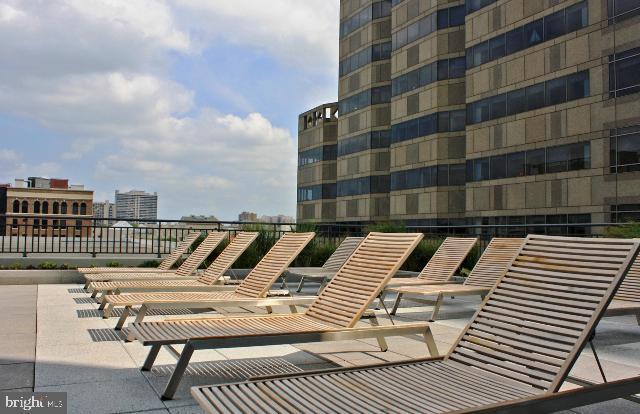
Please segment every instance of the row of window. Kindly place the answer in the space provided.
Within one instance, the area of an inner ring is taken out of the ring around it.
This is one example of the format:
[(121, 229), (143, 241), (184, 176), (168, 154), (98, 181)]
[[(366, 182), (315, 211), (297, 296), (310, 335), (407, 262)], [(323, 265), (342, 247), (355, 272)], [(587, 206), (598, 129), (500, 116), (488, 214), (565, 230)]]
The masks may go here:
[(620, 173), (634, 171), (640, 171), (640, 126), (632, 126), (634, 127), (619, 128), (611, 131), (610, 146), (610, 168), (612, 173)]
[(299, 187), (297, 190), (297, 201), (299, 202), (312, 201), (324, 199), (335, 199), (336, 195), (336, 184), (324, 184), (320, 185), (316, 185), (305, 187)]
[(467, 65), (469, 69), (517, 52), (582, 28), (588, 26), (588, 11), (587, 2), (584, 1), (567, 8), (500, 35), (471, 47), (466, 50)]
[(377, 131), (369, 132), (345, 139), (339, 141), (337, 145), (337, 154), (339, 157), (371, 149), (384, 148), (388, 148), (390, 144), (391, 130), (383, 130), (381, 131)]
[(388, 59), (391, 57), (391, 42), (386, 42), (384, 43), (376, 44), (362, 50), (340, 61), (339, 66), (339, 71), (340, 77), (345, 76), (350, 73), (373, 62)]
[(470, 160), (466, 161), (466, 182), (472, 182), (509, 178), (586, 169), (590, 168), (590, 142), (584, 142), (566, 145), (544, 148)]
[(589, 96), (589, 71), (585, 70), (577, 73), (555, 79), (480, 100), (467, 105), (467, 125), (479, 123), (544, 107), (555, 105)]
[(391, 99), (391, 85), (376, 87), (359, 93), (344, 99), (339, 102), (339, 114), (343, 116), (372, 105), (390, 103)]
[(435, 113), (408, 121), (392, 125), (391, 144), (437, 133), (461, 131), (465, 131), (465, 110), (457, 110), (455, 111), (447, 111)]
[(446, 9), (439, 10), (427, 16), (392, 34), (392, 49), (395, 51), (419, 39), (439, 30), (454, 26), (464, 25), (465, 21), (465, 6), (456, 6)]
[(457, 186), (465, 184), (465, 164), (455, 164), (447, 165), (445, 164), (419, 168), (415, 169), (395, 172), (391, 173), (391, 191), (397, 191), (411, 189), (424, 188), (438, 186)]
[[(33, 219), (33, 230), (39, 230), (37, 229), (47, 230), (49, 222), (47, 219), (43, 219), (41, 223), (39, 219)], [(53, 220), (52, 228), (57, 230), (58, 229), (66, 230), (67, 228), (72, 227), (64, 220)], [(17, 219), (12, 219), (12, 228), (17, 230), (20, 226)], [(82, 220), (75, 220), (75, 229), (82, 229)], [(25, 224), (22, 226), (25, 226), (25, 232), (27, 226), (25, 218)]]
[(441, 80), (464, 77), (465, 75), (465, 57), (454, 58), (441, 60), (424, 66), (408, 73), (392, 79), (392, 96), (396, 96), (405, 93)]
[(620, 223), (632, 221), (640, 222), (640, 205), (636, 204), (623, 204), (619, 205), (611, 205), (611, 222), (616, 223)]
[(467, 14), (469, 14), (485, 7), (496, 2), (498, 0), (466, 0), (466, 10)]
[(383, 17), (387, 17), (391, 15), (391, 0), (382, 0), (372, 4), (350, 18), (340, 23), (340, 38), (343, 38), (357, 30), (373, 20)]
[(609, 93), (611, 98), (619, 97), (635, 93), (640, 92), (640, 48), (635, 48), (609, 56)]
[(394, 7), (400, 4), (406, 0), (392, 0), (392, 7)]
[(337, 145), (328, 145), (300, 152), (298, 155), (298, 166), (303, 166), (323, 161), (329, 161), (337, 159)]
[[(29, 213), (29, 202), (25, 200), (25, 201), (14, 200), (12, 207), (13, 213), (22, 213), (24, 214)], [(35, 201), (33, 204), (33, 214), (49, 214), (49, 202), (45, 201), (41, 203), (40, 201)], [(52, 202), (52, 214), (67, 214), (68, 206), (66, 202), (58, 203), (60, 202)], [(87, 213), (87, 203), (72, 203), (72, 214), (76, 215), (80, 214), (85, 216)]]
[(616, 23), (623, 20), (636, 16), (640, 15), (640, 3), (636, 0), (608, 0), (608, 15), (611, 23)]
[(388, 193), (390, 188), (389, 183), (389, 175), (380, 175), (378, 176), (370, 176), (340, 181), (337, 182), (337, 197), (344, 197), (378, 193)]

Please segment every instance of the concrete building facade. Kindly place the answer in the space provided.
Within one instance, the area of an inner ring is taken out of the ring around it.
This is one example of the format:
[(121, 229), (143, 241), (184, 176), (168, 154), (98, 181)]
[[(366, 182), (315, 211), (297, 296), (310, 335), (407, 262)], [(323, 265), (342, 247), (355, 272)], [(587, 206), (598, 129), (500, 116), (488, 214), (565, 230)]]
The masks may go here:
[[(471, 0), (465, 1), (411, 0), (373, 1), (341, 0), (341, 23), (337, 195), (336, 222), (396, 220), (418, 225), (506, 224), (528, 226), (555, 224), (600, 223), (640, 217), (640, 4), (623, 0)], [(359, 53), (377, 42), (390, 41), (390, 59), (344, 68)], [(378, 140), (367, 134), (347, 157), (341, 151), (359, 131), (385, 130), (389, 131), (387, 140)], [(386, 96), (373, 89), (390, 84), (388, 123), (382, 122)], [(388, 182), (381, 178), (353, 187), (353, 178), (388, 175)], [(345, 197), (344, 188), (367, 194)], [(390, 34), (385, 38), (381, 30), (388, 25)], [(388, 197), (388, 213), (380, 200)], [(366, 90), (361, 101), (352, 97)], [(368, 14), (378, 6), (380, 13)]]
[(102, 225), (110, 225), (114, 223), (117, 217), (116, 204), (106, 200), (102, 202), (93, 202), (93, 217), (96, 219), (102, 219), (96, 222)]
[(67, 180), (32, 177), (27, 180), (17, 179), (15, 186), (6, 185), (0, 186), (0, 236), (38, 236), (57, 237), (88, 236), (91, 232), (93, 209), (93, 191), (85, 190), (83, 186), (76, 185), (70, 186)]
[(116, 210), (118, 219), (124, 220), (157, 221), (158, 201), (158, 194), (154, 193), (152, 194), (137, 190), (126, 192), (115, 191), (115, 198)]

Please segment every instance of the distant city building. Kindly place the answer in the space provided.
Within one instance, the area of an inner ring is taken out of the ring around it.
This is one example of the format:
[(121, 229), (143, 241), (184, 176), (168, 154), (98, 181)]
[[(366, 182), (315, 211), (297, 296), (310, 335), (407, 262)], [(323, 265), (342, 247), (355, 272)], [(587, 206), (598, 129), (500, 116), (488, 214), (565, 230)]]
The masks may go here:
[(242, 212), (238, 217), (238, 221), (241, 222), (256, 222), (258, 221), (258, 217), (256, 213), (250, 212)]
[(190, 215), (188, 216), (184, 216), (179, 220), (183, 221), (187, 221), (206, 222), (219, 222), (218, 218), (212, 215), (211, 216), (197, 215)]
[(295, 223), (295, 219), (293, 217), (284, 215), (270, 216), (263, 215), (260, 219), (259, 221), (261, 222), (268, 223), (283, 223), (290, 224)]
[(158, 196), (156, 192), (152, 194), (137, 190), (126, 192), (121, 192), (116, 189), (115, 196), (116, 211), (119, 219), (128, 220), (153, 221), (157, 220), (157, 214)]
[(16, 179), (13, 187), (8, 184), (0, 186), (0, 235), (26, 236), (52, 236), (56, 237), (77, 236), (88, 236), (93, 214), (93, 191), (84, 190), (84, 186), (78, 185), (70, 185), (66, 179), (52, 179), (40, 177), (30, 177), (26, 179)]
[(114, 220), (117, 216), (116, 204), (107, 200), (102, 202), (93, 202), (93, 217), (97, 219), (103, 219), (102, 222), (95, 221), (100, 224), (103, 225), (108, 225), (112, 224)]

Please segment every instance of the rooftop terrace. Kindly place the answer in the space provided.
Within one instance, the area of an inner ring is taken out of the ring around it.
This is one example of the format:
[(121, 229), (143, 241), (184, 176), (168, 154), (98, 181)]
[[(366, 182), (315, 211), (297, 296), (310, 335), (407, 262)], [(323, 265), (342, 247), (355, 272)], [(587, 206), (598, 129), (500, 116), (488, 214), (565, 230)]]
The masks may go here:
[[(103, 320), (97, 306), (78, 285), (60, 285), (0, 286), (0, 327), (4, 333), (0, 338), (0, 390), (41, 391), (60, 391), (68, 393), (69, 413), (202, 413), (189, 393), (190, 386), (232, 382), (266, 374), (304, 371), (342, 366), (346, 367), (391, 361), (397, 361), (427, 356), (427, 348), (419, 337), (388, 337), (389, 351), (380, 352), (374, 339), (299, 345), (269, 346), (257, 348), (242, 348), (196, 352), (174, 400), (162, 401), (160, 396), (176, 361), (171, 354), (163, 349), (152, 372), (141, 372), (140, 368), (149, 350), (136, 342), (124, 343), (113, 328), (117, 319)], [(598, 328), (594, 342), (609, 380), (636, 376), (640, 371), (640, 329), (634, 316), (604, 318)], [(457, 298), (454, 306), (443, 305), (438, 321), (433, 324), (433, 332), (440, 352), (445, 353), (471, 318), (480, 303), (475, 297)], [(606, 403), (574, 409), (575, 413), (621, 413), (640, 412), (640, 404), (626, 400), (615, 400)], [(602, 382), (593, 354), (586, 348), (570, 375), (594, 382)], [(428, 320), (431, 308), (406, 301), (398, 311), (395, 322), (402, 323)], [(167, 312), (163, 315), (150, 316), (147, 320), (159, 320), (169, 317), (189, 316), (189, 310)], [(226, 311), (265, 313), (262, 309), (226, 309)], [(391, 323), (383, 311), (376, 311), (382, 325)], [(310, 283), (301, 294), (313, 294), (317, 287)], [(274, 311), (289, 312), (286, 308)]]

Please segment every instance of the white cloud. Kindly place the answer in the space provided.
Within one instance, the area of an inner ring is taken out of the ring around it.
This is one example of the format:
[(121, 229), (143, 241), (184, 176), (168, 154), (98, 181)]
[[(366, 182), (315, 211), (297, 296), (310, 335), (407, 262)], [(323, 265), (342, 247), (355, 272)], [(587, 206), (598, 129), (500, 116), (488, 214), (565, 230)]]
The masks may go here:
[[(222, 112), (214, 108), (197, 106), (193, 91), (171, 79), (171, 54), (189, 55), (197, 53), (210, 42), (224, 40), (266, 51), (284, 62), (312, 71), (335, 67), (337, 56), (337, 27), (338, 1), (323, 2), (322, 7), (312, 0), (273, 0), (264, 5), (248, 0), (54, 0), (39, 1), (0, 0), (0, 112), (31, 119), (60, 135), (71, 137), (71, 144), (58, 156), (65, 161), (63, 166), (53, 161), (45, 163), (22, 162), (13, 150), (0, 150), (0, 160), (14, 175), (62, 175), (72, 162), (95, 158), (95, 182), (99, 194), (108, 194), (114, 188), (140, 187), (161, 193), (162, 212), (175, 216), (191, 213), (214, 213), (231, 218), (229, 211), (254, 210), (263, 214), (292, 213), (295, 202), (296, 156), (295, 139), (288, 130), (279, 128), (258, 112), (242, 116)], [(235, 97), (240, 107), (251, 108), (230, 86), (222, 85), (218, 87), (220, 95)]]
[(251, 0), (173, 0), (174, 5), (178, 8), (178, 12), (205, 41), (220, 39), (242, 45), (247, 45), (268, 51), (287, 63), (293, 63), (302, 67), (323, 70), (336, 67), (338, 52), (338, 28), (339, 0), (270, 0), (266, 2)]

